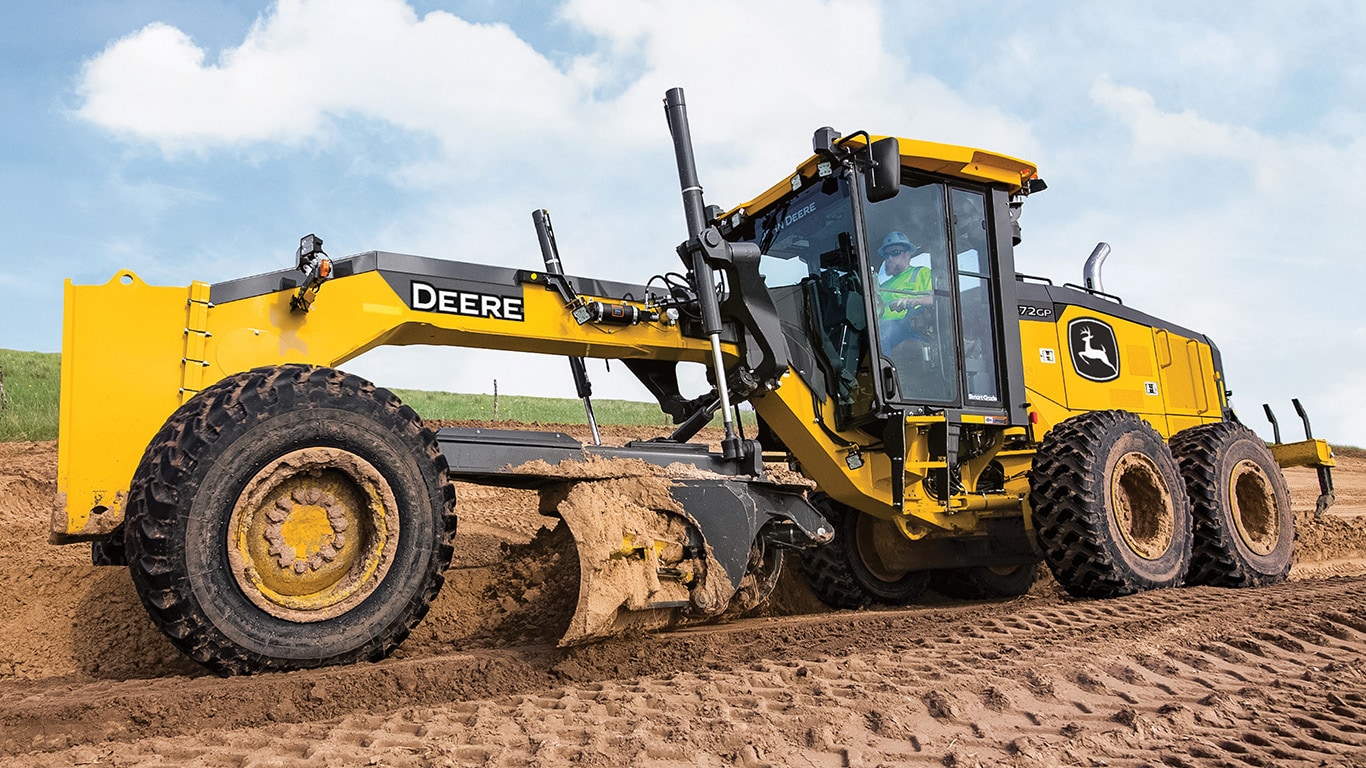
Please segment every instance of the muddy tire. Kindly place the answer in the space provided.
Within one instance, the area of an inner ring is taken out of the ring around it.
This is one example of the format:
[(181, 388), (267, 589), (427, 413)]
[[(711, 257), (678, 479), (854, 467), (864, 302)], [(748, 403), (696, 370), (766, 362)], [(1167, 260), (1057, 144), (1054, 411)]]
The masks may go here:
[(948, 569), (934, 571), (930, 583), (931, 587), (945, 596), (960, 599), (987, 599), (1017, 597), (1026, 594), (1033, 585), (1037, 576), (1038, 562), (1011, 566), (982, 566)]
[(830, 543), (804, 552), (802, 556), (802, 570), (814, 592), (825, 604), (833, 608), (862, 608), (875, 602), (893, 605), (905, 605), (918, 601), (929, 584), (930, 571), (901, 571), (885, 568), (872, 545), (872, 537), (879, 534), (878, 527), (890, 525), (841, 504), (821, 494), (817, 494), (810, 500), (835, 526), (836, 535)]
[(454, 491), (432, 433), (392, 394), (357, 377), (326, 368), (290, 365), (259, 369), (226, 378), (195, 396), (171, 416), (145, 452), (130, 488), (125, 541), (135, 588), (156, 625), (187, 655), (222, 675), (287, 670), (380, 659), (393, 650), (425, 614), (442, 584), (455, 530)]
[(745, 573), (723, 616), (728, 620), (755, 614), (766, 605), (779, 584), (787, 555), (782, 547), (765, 542), (761, 537), (753, 544)]
[(1034, 528), (1045, 559), (1057, 580), (1071, 595), (1082, 597), (1108, 597), (1182, 585), (1190, 561), (1192, 542), (1191, 510), (1180, 471), (1164, 439), (1137, 415), (1122, 411), (1095, 411), (1063, 421), (1046, 435), (1030, 470), (1030, 503)]
[(1291, 569), (1295, 534), (1288, 489), (1277, 463), (1263, 441), (1248, 428), (1238, 423), (1224, 422), (1189, 428), (1175, 435), (1170, 443), (1183, 475), (1192, 506), (1194, 537), (1192, 560), (1186, 583), (1230, 587), (1260, 586), (1284, 581)]

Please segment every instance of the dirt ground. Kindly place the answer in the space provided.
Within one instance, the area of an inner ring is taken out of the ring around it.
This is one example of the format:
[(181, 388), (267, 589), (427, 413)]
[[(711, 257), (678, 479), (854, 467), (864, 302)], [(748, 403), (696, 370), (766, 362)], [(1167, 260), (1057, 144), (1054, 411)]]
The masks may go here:
[[(125, 569), (91, 567), (88, 546), (51, 547), (45, 540), (56, 471), (54, 443), (0, 443), (0, 762), (7, 766), (103, 765), (126, 766), (788, 765), (799, 766), (1152, 765), (1189, 766), (1366, 765), (1366, 460), (1342, 459), (1336, 472), (1337, 504), (1322, 521), (1311, 519), (1316, 483), (1312, 470), (1287, 471), (1299, 523), (1295, 566), (1288, 584), (1253, 590), (1179, 589), (1102, 601), (1071, 601), (1046, 577), (1027, 596), (1004, 602), (956, 602), (931, 595), (924, 607), (833, 612), (823, 609), (796, 576), (785, 578), (769, 616), (559, 649), (553, 646), (574, 596), (561, 578), (574, 552), (537, 512), (534, 493), (460, 486), (456, 560), (432, 612), (394, 656), (378, 664), (221, 680), (181, 656), (147, 619)], [(632, 438), (634, 430), (612, 428), (609, 442)]]

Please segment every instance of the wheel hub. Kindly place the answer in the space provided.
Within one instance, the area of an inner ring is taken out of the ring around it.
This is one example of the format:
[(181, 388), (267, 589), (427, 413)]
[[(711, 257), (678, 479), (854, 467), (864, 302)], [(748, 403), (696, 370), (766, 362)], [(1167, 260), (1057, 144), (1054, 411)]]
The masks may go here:
[(1127, 453), (1118, 460), (1111, 475), (1110, 497), (1117, 526), (1128, 545), (1140, 557), (1150, 560), (1158, 559), (1171, 547), (1175, 535), (1171, 493), (1164, 482), (1157, 466), (1150, 458), (1140, 453)]
[(340, 551), (346, 548), (346, 532), (350, 527), (347, 511), (333, 494), (311, 486), (297, 489), (289, 494), (283, 494), (276, 499), (274, 507), (266, 510), (267, 524), (263, 533), (270, 544), (270, 553), (275, 556), (281, 569), (291, 569), (299, 575), (309, 570), (317, 571), (336, 559)]
[(253, 603), (273, 616), (297, 622), (315, 622), (341, 615), (368, 597), (384, 578), (396, 548), (398, 532), (398, 506), (389, 485), (373, 466), (354, 454), (336, 448), (309, 448), (283, 455), (262, 469), (247, 483), (229, 519), (229, 562), (238, 585)]
[(905, 576), (909, 572), (904, 568), (899, 568), (889, 564), (894, 547), (899, 545), (896, 525), (861, 513), (856, 524), (856, 549), (858, 555), (869, 572), (882, 581), (893, 582)]
[(1275, 493), (1270, 480), (1262, 468), (1252, 461), (1246, 460), (1240, 462), (1233, 468), (1230, 485), (1230, 508), (1237, 531), (1248, 548), (1260, 555), (1267, 555), (1274, 551), (1279, 541), (1279, 527), (1277, 518)]

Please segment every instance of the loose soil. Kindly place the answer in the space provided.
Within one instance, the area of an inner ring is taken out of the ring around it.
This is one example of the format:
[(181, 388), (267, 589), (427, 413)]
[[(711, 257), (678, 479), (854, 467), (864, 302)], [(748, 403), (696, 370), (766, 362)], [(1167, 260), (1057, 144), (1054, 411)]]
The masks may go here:
[[(457, 556), (429, 616), (390, 660), (342, 668), (230, 679), (214, 677), (180, 655), (150, 624), (124, 569), (89, 565), (89, 546), (48, 546), (47, 523), (56, 476), (55, 443), (0, 443), (0, 762), (8, 766), (97, 765), (131, 766), (782, 765), (814, 766), (945, 765), (1364, 765), (1366, 756), (1366, 460), (1344, 458), (1335, 472), (1337, 503), (1322, 521), (1311, 518), (1317, 484), (1312, 470), (1287, 470), (1298, 523), (1296, 561), (1289, 583), (1256, 590), (1187, 588), (1101, 601), (1069, 600), (1046, 575), (1025, 597), (999, 602), (960, 602), (931, 595), (923, 607), (831, 612), (822, 607), (790, 567), (764, 616), (557, 649), (576, 598), (578, 559), (564, 528), (540, 513), (537, 492), (459, 486)], [(647, 436), (643, 429), (606, 428), (607, 443)]]

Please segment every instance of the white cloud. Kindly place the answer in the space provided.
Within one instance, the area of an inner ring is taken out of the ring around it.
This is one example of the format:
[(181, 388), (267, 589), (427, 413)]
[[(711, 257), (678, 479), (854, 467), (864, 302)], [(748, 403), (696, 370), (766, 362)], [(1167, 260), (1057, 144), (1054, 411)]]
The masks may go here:
[[(798, 159), (788, 144), (807, 147), (811, 130), (827, 122), (848, 131), (877, 124), (930, 128), (934, 139), (1031, 145), (1011, 118), (964, 101), (933, 78), (910, 74), (879, 45), (880, 13), (876, 3), (777, 2), (680, 4), (637, 0), (576, 0), (560, 10), (564, 19), (599, 41), (596, 52), (573, 59), (563, 72), (502, 24), (473, 24), (440, 10), (419, 18), (402, 0), (283, 0), (251, 28), (240, 46), (226, 50), (213, 62), (183, 31), (156, 23), (118, 41), (88, 63), (79, 86), (83, 119), (170, 152), (252, 142), (300, 143), (325, 139), (329, 123), (349, 117), (377, 120), (439, 138), (448, 156), (469, 165), (500, 151), (568, 162), (565, 152), (592, 149), (601, 157), (660, 147), (661, 95), (671, 85), (688, 87), (692, 112), (707, 130), (694, 132), (699, 143), (726, 147), (736, 158), (789, 168)], [(812, 66), (835, 41), (852, 41), (843, 66)], [(420, 171), (409, 169), (408, 179), (423, 178)]]
[(156, 142), (171, 150), (196, 142), (221, 142), (263, 140), (298, 141), (300, 130), (315, 131), (318, 116), (297, 107), (302, 100), (288, 80), (262, 76), (260, 59), (205, 66), (205, 54), (183, 31), (156, 22), (115, 44), (87, 65), (79, 90), (85, 101), (79, 112), (82, 117), (109, 129)]
[[(568, 0), (557, 18), (588, 42), (570, 57), (536, 49), (503, 24), (473, 24), (446, 12), (418, 15), (401, 0), (283, 0), (214, 60), (181, 30), (153, 24), (112, 44), (87, 64), (80, 83), (80, 116), (136, 143), (208, 157), (245, 146), (356, 154), (350, 173), (377, 176), (411, 194), (416, 203), (373, 225), (351, 227), (371, 247), (516, 266), (533, 265), (538, 256), (527, 212), (551, 207), (570, 271), (636, 281), (679, 265), (671, 250), (684, 234), (661, 98), (667, 87), (686, 87), (702, 181), (713, 204), (736, 204), (778, 180), (809, 152), (811, 130), (824, 124), (985, 147), (1040, 162), (1054, 189), (1027, 205), (1020, 269), (1076, 282), (1082, 260), (1098, 239), (1114, 244), (1105, 284), (1139, 308), (1210, 334), (1220, 345), (1245, 418), (1262, 402), (1299, 395), (1366, 442), (1366, 412), (1339, 382), (1361, 382), (1366, 353), (1359, 342), (1344, 356), (1337, 336), (1359, 337), (1363, 322), (1353, 287), (1366, 278), (1355, 248), (1355, 180), (1366, 172), (1365, 69), (1336, 55), (1361, 31), (1363, 10), (1337, 6), (1340, 27), (1319, 24), (1299, 8), (1228, 11), (1181, 6), (1009, 8), (986, 4), (916, 7), (862, 0), (684, 4), (641, 0)], [(518, 368), (518, 362), (478, 363), (470, 369), (423, 350), (408, 357), (396, 386), (486, 389), (489, 366)], [(366, 157), (363, 135), (408, 137), (414, 147), (386, 151), (387, 167)], [(551, 361), (541, 374), (510, 377), (527, 385), (554, 375)]]
[[(212, 60), (181, 31), (154, 24), (115, 43), (88, 64), (80, 85), (82, 118), (171, 154), (249, 145), (328, 145), (356, 119), (435, 139), (437, 151), (413, 151), (385, 170), (363, 161), (351, 164), (360, 173), (379, 171), (392, 184), (429, 191), (429, 203), (385, 227), (402, 238), (381, 247), (407, 250), (452, 242), (436, 235), (453, 231), (490, 245), (509, 236), (490, 222), (523, 221), (531, 207), (546, 206), (597, 236), (582, 269), (641, 268), (641, 253), (660, 254), (661, 268), (675, 268), (671, 252), (682, 233), (672, 154), (660, 103), (666, 88), (686, 87), (699, 165), (710, 203), (737, 205), (783, 177), (809, 153), (811, 131), (826, 123), (848, 132), (861, 128), (1029, 152), (1037, 145), (1014, 118), (963, 99), (938, 80), (909, 71), (880, 44), (881, 10), (874, 2), (667, 3), (638, 0), (577, 0), (560, 9), (562, 20), (591, 37), (595, 47), (558, 68), (504, 25), (477, 25), (440, 11), (419, 17), (401, 0), (285, 0), (257, 21), (241, 43)], [(488, 213), (492, 200), (513, 205), (514, 214)], [(841, 67), (820, 64), (833, 49), (846, 58)]]
[(474, 25), (446, 12), (433, 12), (420, 19), (402, 0), (284, 0), (255, 23), (240, 46), (227, 50), (214, 62), (182, 31), (156, 22), (120, 40), (87, 64), (80, 85), (80, 117), (109, 129), (153, 143), (170, 152), (257, 141), (297, 144), (317, 137), (330, 119), (352, 116), (381, 119), (403, 129), (428, 132), (444, 141), (450, 150), (475, 146), (482, 136), (513, 139), (575, 129), (561, 121), (546, 121), (547, 116), (567, 114), (566, 105), (577, 97), (576, 85), (503, 25)]
[(1190, 109), (1175, 113), (1161, 111), (1151, 94), (1136, 88), (1117, 86), (1102, 78), (1092, 89), (1091, 95), (1096, 103), (1127, 124), (1131, 135), (1133, 159), (1145, 163), (1166, 163), (1184, 160), (1190, 157), (1217, 158), (1245, 163), (1254, 162), (1258, 157), (1258, 150), (1263, 142), (1255, 131), (1242, 127), (1219, 123), (1202, 117), (1195, 111)]

